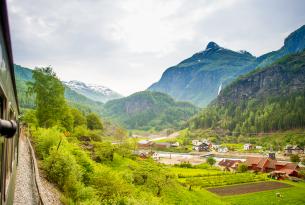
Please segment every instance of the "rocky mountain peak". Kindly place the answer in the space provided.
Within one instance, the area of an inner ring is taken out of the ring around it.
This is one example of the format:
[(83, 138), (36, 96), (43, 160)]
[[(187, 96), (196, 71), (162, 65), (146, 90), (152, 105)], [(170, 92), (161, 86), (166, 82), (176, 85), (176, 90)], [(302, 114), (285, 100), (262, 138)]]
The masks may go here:
[(208, 43), (206, 49), (206, 50), (213, 49), (217, 49), (221, 47), (216, 43), (212, 41)]
[(304, 25), (292, 33), (286, 38), (284, 42), (284, 46), (288, 51), (295, 52), (299, 52), (304, 50), (305, 46), (305, 25)]

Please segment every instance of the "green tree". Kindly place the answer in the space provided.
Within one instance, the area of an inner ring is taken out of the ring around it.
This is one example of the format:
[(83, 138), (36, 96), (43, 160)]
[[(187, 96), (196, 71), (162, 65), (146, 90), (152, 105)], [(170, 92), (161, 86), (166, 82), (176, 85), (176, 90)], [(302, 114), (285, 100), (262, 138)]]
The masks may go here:
[(300, 157), (298, 155), (294, 155), (294, 154), (290, 156), (290, 161), (293, 162), (300, 162)]
[(246, 164), (242, 163), (240, 163), (237, 168), (237, 171), (242, 173), (247, 171), (248, 170), (248, 166)]
[(34, 110), (30, 109), (26, 111), (22, 116), (21, 120), (24, 122), (28, 124), (31, 124), (35, 126), (38, 125), (38, 124), (36, 116), (36, 111)]
[(72, 128), (71, 124), (70, 116), (68, 116), (69, 120), (67, 120), (66, 114), (68, 111), (68, 107), (65, 100), (64, 95), (64, 88), (61, 82), (57, 77), (55, 73), (50, 67), (40, 68), (36, 68), (33, 72), (33, 76), (34, 82), (28, 82), (28, 94), (36, 94), (35, 104), (36, 102), (36, 115), (38, 122), (39, 126), (48, 128), (57, 125), (63, 126), (68, 129)]
[(99, 117), (99, 116), (94, 113), (91, 113), (86, 116), (87, 120), (87, 127), (92, 130), (95, 129), (103, 129), (103, 125)]
[(87, 121), (85, 116), (77, 109), (75, 108), (71, 108), (71, 113), (73, 117), (74, 121), (73, 126), (76, 127), (78, 126), (87, 125)]
[(95, 161), (104, 163), (105, 162), (109, 161), (113, 161), (114, 157), (114, 148), (111, 143), (107, 142), (96, 142), (92, 145), (94, 145), (94, 149)]
[(206, 161), (209, 165), (213, 166), (216, 162), (216, 161), (213, 157), (209, 156), (211, 157), (208, 157)]

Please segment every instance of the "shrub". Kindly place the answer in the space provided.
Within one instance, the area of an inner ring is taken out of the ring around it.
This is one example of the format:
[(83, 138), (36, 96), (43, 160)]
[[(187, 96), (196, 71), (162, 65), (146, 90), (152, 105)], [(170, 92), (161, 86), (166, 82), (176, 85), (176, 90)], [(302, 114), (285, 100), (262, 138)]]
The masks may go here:
[(88, 128), (92, 130), (95, 129), (103, 129), (103, 125), (99, 117), (94, 113), (91, 113), (87, 115), (87, 124)]
[(300, 162), (300, 157), (298, 155), (294, 155), (294, 154), (290, 156), (290, 161), (293, 162)]
[(43, 129), (45, 128), (40, 128), (34, 131), (32, 131), (32, 134), (35, 145), (36, 152), (39, 158), (42, 159), (46, 158), (49, 154), (52, 147), (57, 147), (61, 141), (61, 145), (62, 144), (61, 140), (65, 141), (64, 136), (56, 127), (52, 127), (54, 128)]
[(79, 165), (77, 164), (75, 159), (74, 156), (65, 150), (64, 151), (52, 150), (49, 155), (44, 161), (43, 167), (47, 172), (47, 178), (52, 182), (58, 184), (61, 189), (63, 190), (65, 183), (72, 179), (79, 180), (81, 179), (81, 173)]
[(208, 157), (206, 161), (209, 165), (213, 166), (216, 162), (216, 161), (213, 157), (209, 156), (211, 157)]
[(95, 161), (100, 162), (106, 162), (113, 161), (114, 153), (114, 148), (111, 143), (107, 142), (96, 142), (92, 145), (94, 145), (94, 157)]
[(248, 168), (248, 166), (246, 164), (242, 163), (241, 162), (238, 166), (237, 171), (242, 173), (247, 172)]
[(118, 200), (123, 197), (129, 195), (131, 191), (131, 189), (130, 185), (125, 182), (115, 171), (113, 171), (109, 168), (102, 166), (98, 166), (100, 167), (96, 167), (94, 173), (91, 177), (91, 181), (90, 183), (97, 192), (97, 193), (102, 200), (106, 200), (114, 199)]
[(188, 162), (182, 162), (177, 166), (184, 168), (192, 168), (193, 167), (192, 164), (191, 164)]
[(299, 176), (303, 179), (305, 180), (305, 170), (300, 170), (299, 172)]

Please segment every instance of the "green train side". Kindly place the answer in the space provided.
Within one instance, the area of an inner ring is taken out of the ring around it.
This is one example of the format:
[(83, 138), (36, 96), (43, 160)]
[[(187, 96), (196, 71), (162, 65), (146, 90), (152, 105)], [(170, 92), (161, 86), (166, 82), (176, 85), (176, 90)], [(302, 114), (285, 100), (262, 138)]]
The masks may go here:
[(19, 113), (15, 80), (10, 36), (6, 2), (5, 0), (0, 0), (1, 22), (0, 43), (0, 116), (0, 163), (1, 168), (0, 173), (1, 178), (0, 181), (0, 204), (13, 204), (15, 184), (16, 174), (16, 169), (18, 162), (18, 158), (19, 126), (16, 124)]

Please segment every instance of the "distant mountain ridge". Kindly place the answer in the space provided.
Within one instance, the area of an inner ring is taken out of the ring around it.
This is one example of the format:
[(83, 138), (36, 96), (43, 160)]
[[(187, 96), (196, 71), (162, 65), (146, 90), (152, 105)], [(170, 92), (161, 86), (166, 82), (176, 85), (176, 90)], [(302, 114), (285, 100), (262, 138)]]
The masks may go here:
[(205, 50), (197, 53), (173, 67), (168, 68), (162, 75), (161, 79), (157, 82), (151, 85), (147, 90), (163, 92), (169, 94), (177, 100), (189, 101), (199, 106), (204, 107), (217, 97), (218, 91), (220, 86), (225, 87), (241, 75), (243, 75), (253, 70), (258, 67), (263, 67), (272, 63), (283, 56), (299, 52), (305, 49), (305, 25), (290, 34), (285, 40), (284, 45), (281, 49), (263, 55), (257, 58), (253, 56), (247, 51), (241, 51), (237, 52), (222, 47), (213, 42), (209, 42)]
[[(32, 70), (28, 68), (20, 66), (21, 65), (14, 65), (14, 69), (15, 73), (17, 87), (18, 99), (22, 108), (32, 108), (35, 106), (34, 97), (32, 96), (28, 97), (26, 96), (27, 88), (27, 82), (32, 81)], [(101, 113), (103, 108), (103, 103), (92, 100), (83, 95), (80, 94), (71, 89), (67, 86), (63, 85), (65, 86), (65, 98), (72, 104), (73, 104), (83, 110), (89, 110), (94, 111), (98, 113)]]
[(93, 84), (87, 84), (80, 81), (72, 80), (74, 81), (64, 82), (66, 81), (62, 82), (71, 89), (78, 93), (83, 95), (92, 100), (102, 102), (104, 103), (110, 100), (117, 99), (123, 97), (123, 96), (112, 90), (104, 86)]
[(103, 116), (105, 116), (112, 120), (113, 120), (130, 129), (145, 129), (147, 130), (153, 128), (160, 130), (167, 128), (177, 128), (179, 127), (198, 111), (198, 108), (191, 104), (186, 102), (177, 102), (172, 99), (169, 95), (162, 93), (158, 92), (146, 91), (141, 91), (143, 92), (138, 92), (126, 97), (110, 101), (107, 102), (104, 106), (104, 111)]

